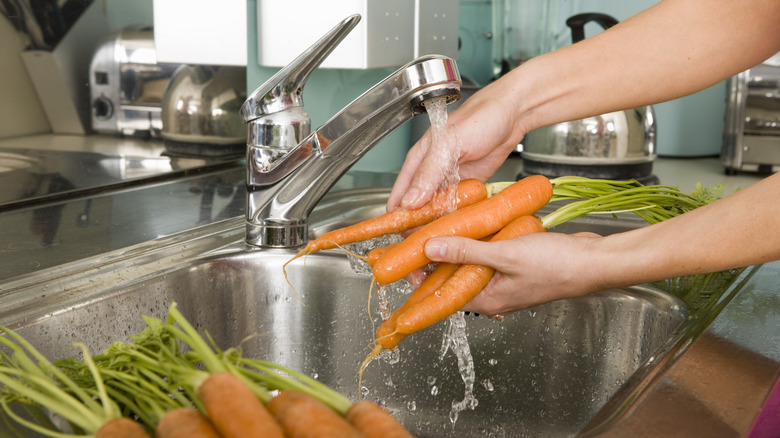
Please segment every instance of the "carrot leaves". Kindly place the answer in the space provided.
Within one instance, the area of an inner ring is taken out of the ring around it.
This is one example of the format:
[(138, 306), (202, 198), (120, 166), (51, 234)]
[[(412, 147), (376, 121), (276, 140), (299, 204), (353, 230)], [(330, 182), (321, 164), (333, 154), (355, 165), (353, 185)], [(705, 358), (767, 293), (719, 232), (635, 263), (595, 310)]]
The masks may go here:
[(0, 351), (0, 406), (12, 420), (43, 435), (59, 438), (72, 435), (21, 417), (11, 408), (12, 404), (48, 409), (68, 421), (74, 428), (92, 435), (111, 419), (125, 417), (134, 419), (149, 431), (153, 430), (165, 413), (181, 407), (204, 409), (197, 396), (197, 389), (210, 372), (225, 371), (239, 377), (264, 404), (271, 400), (271, 391), (293, 389), (305, 392), (323, 402), (341, 415), (345, 414), (352, 403), (333, 389), (304, 374), (268, 361), (243, 357), (238, 347), (219, 350), (208, 335), (199, 333), (177, 308), (175, 303), (170, 306), (168, 321), (144, 316), (147, 326), (140, 332), (130, 336), (129, 342), (114, 342), (100, 354), (90, 356), (86, 346), (80, 343), (74, 344), (82, 351), (82, 359), (72, 356), (52, 363), (16, 332), (1, 326), (0, 344), (6, 348)]

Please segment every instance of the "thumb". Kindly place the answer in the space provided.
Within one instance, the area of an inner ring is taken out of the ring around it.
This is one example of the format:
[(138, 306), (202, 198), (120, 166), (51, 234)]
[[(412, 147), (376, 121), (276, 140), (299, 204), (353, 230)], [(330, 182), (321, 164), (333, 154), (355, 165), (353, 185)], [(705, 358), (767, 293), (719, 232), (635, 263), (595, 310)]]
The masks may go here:
[(425, 250), (426, 256), (433, 261), (461, 264), (468, 264), (491, 265), (490, 261), (495, 259), (495, 254), (488, 243), (461, 237), (441, 237), (431, 239), (426, 243)]

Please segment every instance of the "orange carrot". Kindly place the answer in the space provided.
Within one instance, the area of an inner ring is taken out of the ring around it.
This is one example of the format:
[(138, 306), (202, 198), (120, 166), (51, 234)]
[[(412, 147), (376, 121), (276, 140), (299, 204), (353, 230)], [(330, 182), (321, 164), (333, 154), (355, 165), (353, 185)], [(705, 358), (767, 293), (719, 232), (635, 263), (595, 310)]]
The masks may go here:
[(284, 433), (268, 410), (246, 384), (233, 374), (223, 371), (210, 373), (198, 389), (198, 396), (215, 428), (223, 438), (256, 437), (260, 436), (284, 438)]
[(398, 245), (399, 241), (386, 246), (376, 248), (368, 252), (366, 256), (366, 262), (369, 266), (373, 266), (374, 263), (391, 248)]
[(104, 424), (100, 428), (95, 435), (96, 438), (149, 438), (149, 435), (143, 427), (137, 422), (125, 417), (119, 417), (109, 421)]
[(276, 418), (288, 438), (364, 438), (346, 419), (312, 396), (302, 391), (290, 390), (285, 390), (271, 399), (267, 406), (269, 410)]
[(413, 271), (431, 262), (424, 254), (424, 246), (430, 238), (442, 236), (460, 236), (479, 239), (496, 232), (518, 217), (533, 214), (552, 198), (552, 184), (548, 178), (536, 174), (518, 181), (489, 198), (437, 219), (413, 233), (398, 245), (392, 248), (376, 261), (373, 267), (374, 276), (379, 283), (388, 284), (400, 280)]
[[(398, 334), (408, 335), (424, 329), (437, 322), (447, 318), (459, 310), (483, 289), (491, 279), (495, 272), (492, 268), (479, 265), (461, 265), (441, 286), (438, 290), (411, 306), (397, 319), (395, 329)], [(539, 219), (533, 216), (523, 216), (513, 221), (493, 237), (491, 241), (505, 240), (514, 238), (522, 235), (546, 231)]]
[[(369, 357), (370, 360), (375, 356), (383, 349), (394, 349), (406, 336), (399, 333), (394, 333), (396, 322), (399, 316), (405, 312), (408, 308), (417, 303), (438, 289), (460, 266), (459, 264), (439, 263), (434, 270), (410, 295), (400, 307), (391, 313), (390, 317), (381, 324), (377, 330), (377, 345)], [(486, 241), (490, 241), (495, 235), (492, 235), (481, 240)]]
[(368, 438), (414, 438), (394, 417), (380, 406), (370, 401), (362, 400), (353, 404), (347, 412), (346, 417), (347, 421)]
[(397, 346), (407, 335), (396, 332), (396, 321), (406, 310), (422, 300), (436, 290), (457, 270), (460, 265), (444, 263), (440, 263), (436, 268), (405, 301), (403, 305), (391, 313), (390, 317), (381, 324), (377, 330), (377, 340), (372, 350), (364, 360), (359, 370), (359, 380), (362, 380), (362, 375), (364, 370), (372, 360), (378, 356), (382, 350), (391, 350), (397, 347)]
[(207, 417), (195, 409), (182, 407), (170, 411), (163, 415), (156, 428), (155, 433), (156, 438), (222, 438)]
[[(443, 206), (436, 202), (431, 202), (419, 208), (411, 210), (399, 208), (378, 217), (372, 218), (356, 224), (328, 232), (311, 241), (297, 254), (296, 258), (306, 254), (372, 238), (388, 234), (397, 233), (418, 227), (428, 223), (444, 213)], [(483, 183), (474, 179), (468, 179), (460, 182), (457, 188), (457, 209), (463, 208), (487, 198), (487, 192)]]
[(396, 322), (399, 316), (405, 312), (410, 307), (419, 302), (439, 288), (458, 268), (461, 265), (446, 263), (439, 263), (436, 268), (405, 301), (401, 306), (392, 313), (390, 317), (381, 324), (377, 330), (377, 338), (378, 346), (382, 349), (392, 349), (396, 347), (400, 341), (404, 339), (405, 335), (398, 333), (394, 333), (396, 329)]

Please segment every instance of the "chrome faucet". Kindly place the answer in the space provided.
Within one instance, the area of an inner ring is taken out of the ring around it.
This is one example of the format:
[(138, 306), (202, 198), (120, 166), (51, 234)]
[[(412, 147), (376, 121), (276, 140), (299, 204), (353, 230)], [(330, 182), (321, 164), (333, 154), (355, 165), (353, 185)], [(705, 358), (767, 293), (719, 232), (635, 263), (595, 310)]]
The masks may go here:
[(449, 58), (437, 55), (423, 56), (402, 67), (360, 96), (312, 133), (310, 119), (303, 106), (302, 89), (311, 73), (359, 22), (361, 16), (353, 15), (343, 21), (251, 94), (241, 107), (241, 115), (248, 126), (247, 149), (247, 178), (246, 241), (251, 245), (267, 247), (294, 247), (306, 243), (308, 231), (308, 217), (313, 208), (346, 171), (383, 138), (416, 115), (425, 112), (423, 102), (431, 98), (442, 97), (450, 103), (459, 99), (461, 81), (455, 62)]

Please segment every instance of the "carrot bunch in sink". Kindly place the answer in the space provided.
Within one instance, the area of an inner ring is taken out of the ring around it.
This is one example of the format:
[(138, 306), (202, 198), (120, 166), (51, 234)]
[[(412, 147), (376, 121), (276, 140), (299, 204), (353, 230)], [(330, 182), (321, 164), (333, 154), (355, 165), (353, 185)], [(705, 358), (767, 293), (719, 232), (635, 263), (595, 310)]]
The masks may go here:
[(133, 342), (116, 342), (102, 353), (93, 357), (83, 344), (79, 344), (84, 359), (73, 357), (51, 363), (26, 340), (8, 328), (1, 327), (0, 341), (12, 354), (0, 350), (0, 406), (12, 420), (44, 436), (62, 437), (68, 434), (39, 414), (34, 422), (17, 413), (16, 405), (41, 407), (66, 420), (75, 434), (100, 438), (141, 438), (153, 436), (160, 438), (304, 437), (377, 438), (411, 438), (404, 427), (380, 406), (368, 401), (352, 402), (314, 378), (268, 361), (243, 357), (237, 347), (222, 351), (213, 347), (210, 338), (202, 336), (182, 314), (174, 302), (169, 309), (167, 321), (145, 317), (147, 326), (141, 333), (131, 336)]
[[(651, 223), (661, 221), (706, 204), (717, 197), (719, 188), (707, 189), (700, 187), (692, 194), (683, 193), (674, 187), (663, 185), (644, 185), (634, 181), (617, 181), (569, 176), (550, 179), (536, 174), (512, 183), (483, 184), (475, 180), (461, 181), (457, 187), (457, 208), (451, 212), (443, 212), (434, 201), (416, 210), (397, 209), (379, 217), (327, 233), (313, 240), (290, 261), (317, 251), (394, 233), (409, 233), (401, 242), (370, 251), (364, 259), (372, 268), (373, 278), (377, 283), (386, 285), (403, 279), (411, 273), (430, 264), (424, 253), (425, 244), (433, 237), (457, 236), (494, 241), (514, 238), (526, 234), (542, 232), (576, 218), (590, 214), (614, 214), (632, 212)], [(443, 263), (433, 267), (432, 273), (377, 329), (374, 349), (364, 365), (382, 350), (396, 348), (402, 339), (449, 317), (458, 311), (487, 285), (495, 272), (486, 266), (468, 265), (459, 266)], [(541, 219), (534, 215), (548, 204), (561, 204)]]

